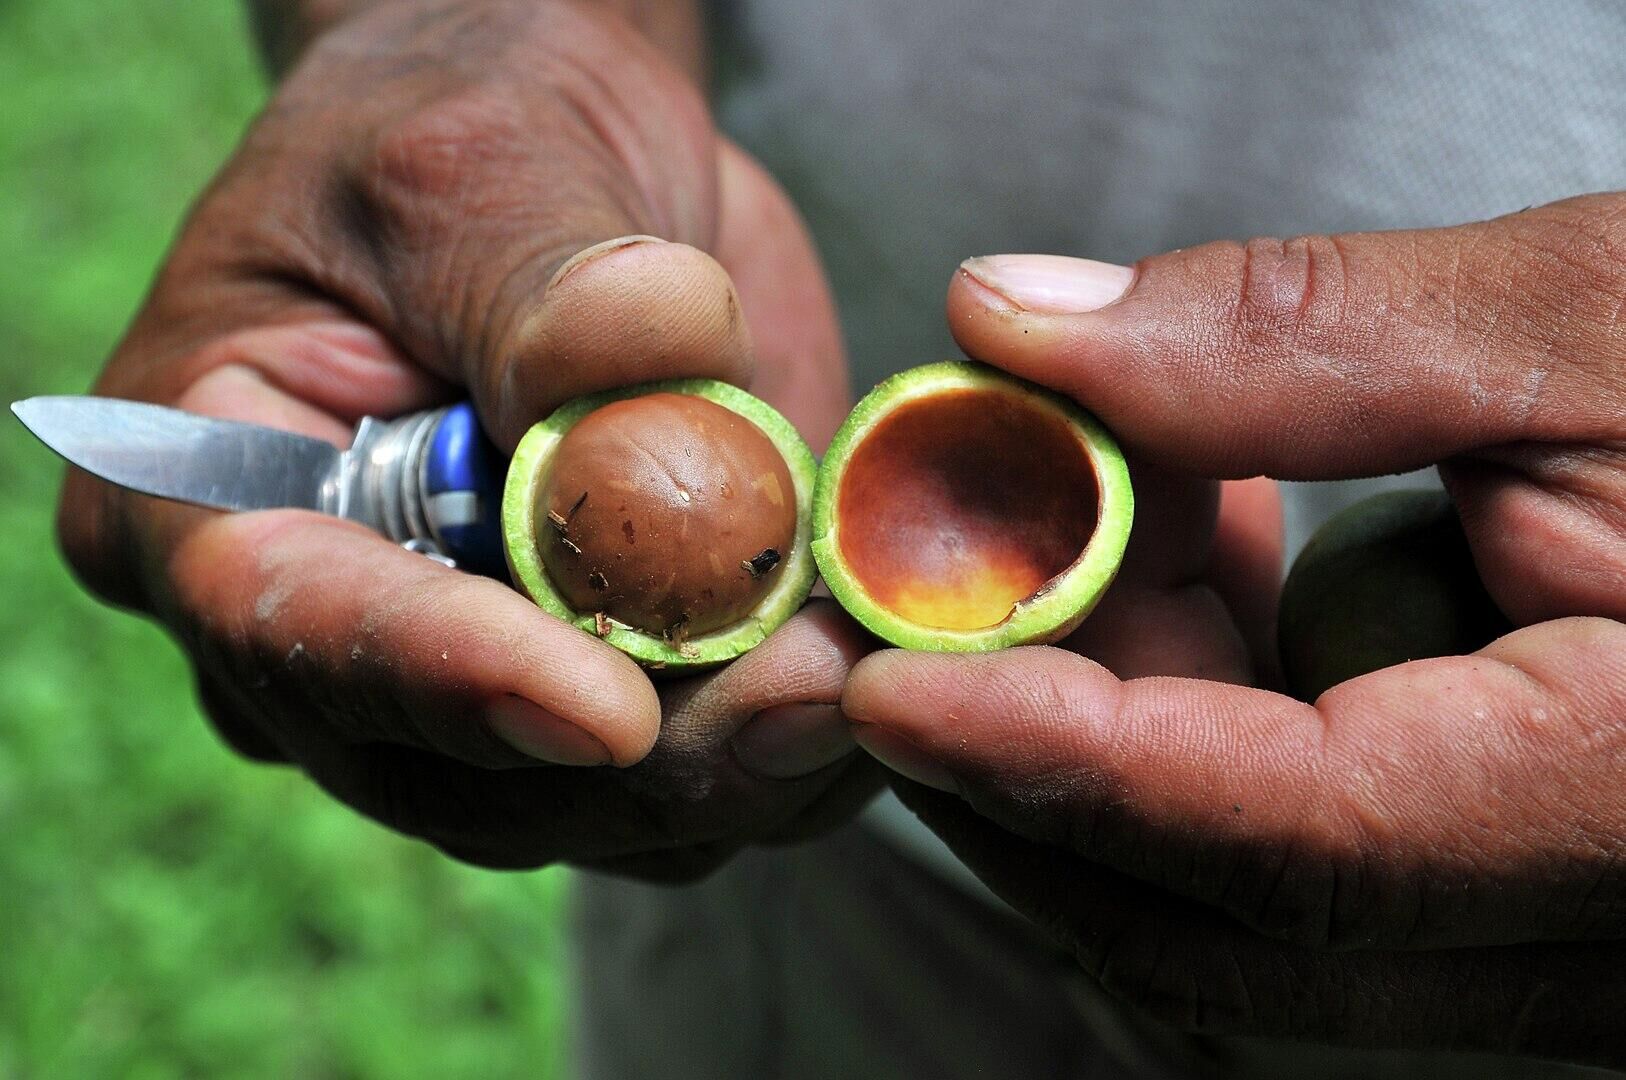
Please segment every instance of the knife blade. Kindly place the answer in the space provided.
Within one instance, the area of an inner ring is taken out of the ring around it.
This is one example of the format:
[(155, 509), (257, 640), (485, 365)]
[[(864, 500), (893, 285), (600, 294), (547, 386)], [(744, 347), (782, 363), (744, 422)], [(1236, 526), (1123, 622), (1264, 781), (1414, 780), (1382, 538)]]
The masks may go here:
[(334, 479), (338, 476), (342, 451), (327, 442), (267, 427), (206, 417), (146, 403), (99, 397), (33, 397), (12, 404), (12, 411), (35, 436), (69, 462), (111, 483), (144, 494), (222, 510), (237, 511), (290, 507), (331, 511)]
[(16, 417), (51, 450), (101, 479), (143, 494), (228, 511), (300, 507), (358, 522), (410, 548), (466, 570), (506, 580), (499, 512), (507, 463), (482, 433), (472, 402), (467, 402), (391, 419), (364, 417), (356, 428), (351, 448), (342, 451), (323, 441), (260, 425), (212, 418), (147, 403), (88, 396), (33, 397), (11, 405)]

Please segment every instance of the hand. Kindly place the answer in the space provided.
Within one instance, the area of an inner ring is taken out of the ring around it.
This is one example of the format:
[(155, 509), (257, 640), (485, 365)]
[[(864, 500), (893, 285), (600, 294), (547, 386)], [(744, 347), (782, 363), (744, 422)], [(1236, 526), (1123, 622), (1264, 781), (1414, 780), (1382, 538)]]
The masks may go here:
[(1455, 229), (1209, 245), (1147, 260), (1103, 294), (1099, 264), (1010, 258), (974, 261), (952, 286), (949, 309), (958, 338), (972, 355), (1064, 390), (1097, 411), (1127, 445), (1161, 467), (1224, 477), (1350, 478), (1439, 463), (1490, 593), (1519, 628), (1471, 656), (1416, 661), (1339, 684), (1310, 706), (1259, 689), (1183, 677), (1119, 679), (1090, 660), (1044, 647), (962, 659), (880, 652), (857, 666), (842, 700), (864, 743), (901, 773), (950, 794), (903, 782), (905, 797), (1001, 895), (1059, 937), (1110, 992), (1186, 1030), (1374, 1045), (1474, 1049), (1626, 1064), (1626, 574), (1626, 196), (1601, 194)]
[[(783, 194), (754, 162), (715, 135), (696, 89), (625, 23), (577, 4), (492, 2), (383, 4), (327, 33), (312, 46), (199, 205), (97, 390), (290, 429), (343, 444), (360, 415), (394, 415), (467, 393), (503, 450), (562, 401), (588, 391), (662, 377), (706, 376), (751, 383), (815, 439), (827, 437), (846, 410), (844, 364), (832, 309), (812, 250)], [(295, 762), (335, 795), (384, 822), (470, 859), (498, 865), (637, 858), (639, 872), (656, 873), (661, 851), (684, 873), (744, 842), (822, 821), (865, 769), (833, 707), (860, 640), (849, 622), (826, 607), (803, 613), (749, 660), (718, 676), (656, 687), (626, 656), (550, 617), (503, 584), (449, 571), (352, 524), (295, 510), (221, 516), (134, 497), (73, 474), (64, 493), (59, 528), (72, 565), (96, 592), (162, 619), (193, 659), (205, 708), (231, 743), (254, 757)]]

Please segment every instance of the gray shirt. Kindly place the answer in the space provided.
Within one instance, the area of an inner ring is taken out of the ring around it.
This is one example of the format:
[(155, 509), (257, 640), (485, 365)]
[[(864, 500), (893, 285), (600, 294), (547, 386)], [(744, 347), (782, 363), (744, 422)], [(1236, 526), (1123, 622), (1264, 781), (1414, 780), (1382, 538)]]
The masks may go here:
[(940, 313), (946, 282), (961, 258), (993, 252), (1050, 251), (1126, 263), (1148, 254), (1219, 238), (1452, 224), (1626, 182), (1626, 5), (1616, 0), (835, 0), (735, 0), (721, 112), (724, 124), (783, 181), (809, 221), (834, 281), (860, 389), (894, 370), (953, 353)]

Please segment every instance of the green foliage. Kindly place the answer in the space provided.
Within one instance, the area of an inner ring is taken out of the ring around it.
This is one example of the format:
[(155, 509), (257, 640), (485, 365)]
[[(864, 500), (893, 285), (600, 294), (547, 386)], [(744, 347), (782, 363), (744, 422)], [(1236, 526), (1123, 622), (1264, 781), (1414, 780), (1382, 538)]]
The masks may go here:
[[(0, 429), (0, 707), (0, 1078), (230, 1076), (365, 1077), (555, 1075), (562, 1069), (559, 911), (565, 880), (560, 874), (496, 875), (466, 869), (343, 811), (291, 770), (249, 765), (222, 748), (197, 714), (183, 661), (152, 626), (97, 606), (74, 585), (53, 548), (50, 519), (61, 468), (6, 415)], [(144, 0), (4, 0), (0, 23), (0, 398), (85, 390), (139, 301), (190, 199), (223, 159), (265, 94), (241, 16), (232, 3), (170, 4)]]

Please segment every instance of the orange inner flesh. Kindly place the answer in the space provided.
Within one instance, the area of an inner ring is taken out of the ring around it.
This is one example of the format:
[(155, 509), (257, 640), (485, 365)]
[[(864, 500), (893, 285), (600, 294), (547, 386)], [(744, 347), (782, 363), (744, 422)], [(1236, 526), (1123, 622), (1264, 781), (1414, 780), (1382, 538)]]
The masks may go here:
[(1078, 559), (1095, 529), (1099, 498), (1094, 468), (1078, 435), (1060, 416), (1006, 392), (958, 388), (907, 403), (890, 412), (853, 448), (837, 497), (838, 543), (843, 561), (860, 584), (882, 606), (915, 623), (943, 629), (968, 630), (997, 625), (1010, 615), (1014, 607)]

